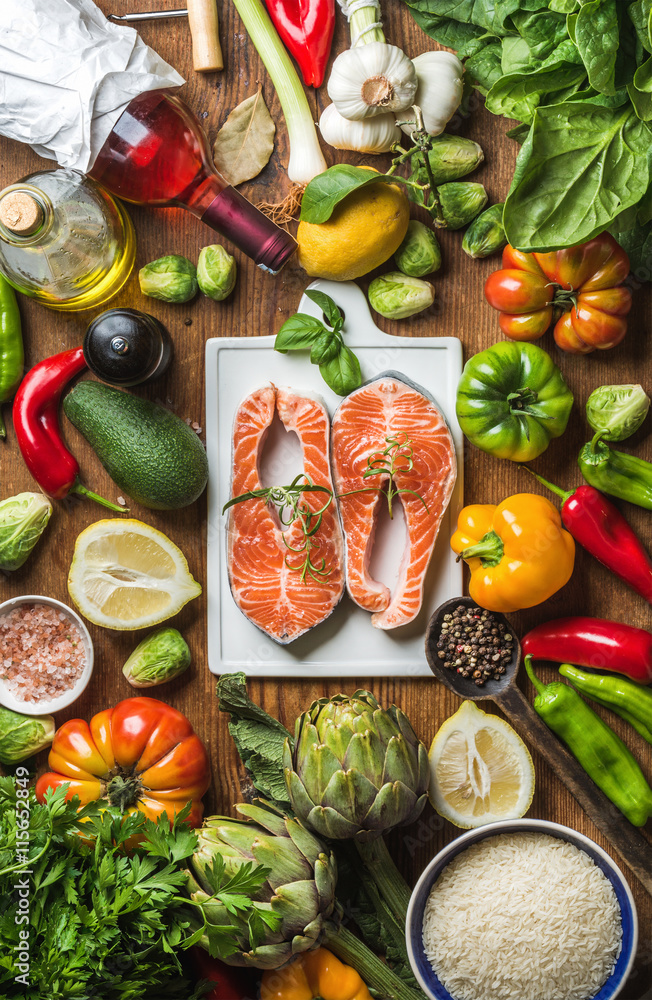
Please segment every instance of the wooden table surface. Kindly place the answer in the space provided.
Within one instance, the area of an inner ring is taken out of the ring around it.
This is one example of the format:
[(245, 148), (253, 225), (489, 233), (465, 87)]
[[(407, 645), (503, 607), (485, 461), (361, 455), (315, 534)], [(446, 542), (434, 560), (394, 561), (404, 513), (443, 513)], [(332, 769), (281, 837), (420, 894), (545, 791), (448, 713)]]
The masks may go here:
[[(235, 293), (223, 304), (199, 296), (191, 304), (169, 305), (141, 296), (135, 271), (111, 306), (132, 306), (151, 312), (166, 324), (174, 339), (175, 359), (165, 378), (138, 392), (169, 405), (180, 416), (204, 425), (204, 345), (207, 337), (273, 334), (295, 310), (308, 279), (295, 262), (275, 278), (263, 273), (236, 250), (239, 272)], [(231, 109), (260, 86), (277, 127), (275, 154), (261, 176), (241, 189), (253, 201), (279, 201), (291, 186), (283, 169), (288, 160), (287, 137), (278, 99), (231, 3), (219, 2), (224, 72), (202, 75), (192, 72), (190, 33), (185, 18), (141, 24), (140, 34), (189, 81), (179, 92), (203, 122), (211, 141)], [(558, 353), (549, 333), (542, 343), (554, 355), (577, 399), (567, 432), (536, 462), (538, 471), (566, 488), (580, 483), (575, 457), (588, 435), (582, 409), (591, 390), (602, 384), (640, 381), (652, 392), (650, 332), (650, 285), (636, 291), (626, 341), (614, 350), (582, 357)], [(218, 712), (214, 677), (207, 671), (206, 594), (189, 604), (172, 622), (186, 636), (193, 654), (192, 667), (181, 679), (151, 692), (186, 713), (209, 748), (215, 781), (206, 798), (207, 812), (231, 812), (245, 776), (228, 733), (226, 717)], [(461, 251), (461, 233), (441, 233), (444, 265), (435, 278), (437, 303), (425, 313), (406, 321), (380, 323), (388, 333), (405, 336), (456, 336), (462, 341), (465, 358), (500, 339), (496, 316), (482, 298), (483, 282), (500, 260), (472, 261)], [(291, 728), (298, 713), (317, 697), (368, 686), (383, 704), (394, 702), (408, 714), (418, 735), (428, 746), (441, 723), (459, 707), (459, 701), (436, 681), (350, 678), (319, 683), (309, 679), (251, 682), (250, 695)], [(564, 614), (600, 615), (647, 628), (651, 620), (648, 606), (579, 548), (572, 582), (542, 606), (513, 617), (520, 634), (537, 623)], [(26, 565), (2, 583), (2, 595), (43, 594), (67, 601), (66, 580), (76, 536), (83, 528), (106, 515), (90, 500), (58, 502), (46, 534)], [(183, 254), (196, 261), (200, 247), (220, 239), (189, 214), (176, 209), (152, 210), (130, 206), (138, 238), (136, 268), (166, 253)], [(83, 697), (56, 719), (59, 724), (71, 717), (86, 717), (135, 693), (122, 676), (121, 666), (143, 633), (115, 632), (90, 625), (97, 660), (92, 682)], [(518, 147), (505, 136), (509, 123), (488, 114), (475, 94), (469, 119), (455, 118), (449, 129), (481, 142), (486, 162), (470, 179), (484, 182), (492, 202), (505, 199)], [(87, 324), (97, 313), (55, 313), (21, 296), (27, 367), (47, 356), (80, 344)], [(516, 492), (543, 492), (517, 465), (494, 458), (469, 446), (464, 454), (465, 500), (473, 502), (497, 502)], [(184, 551), (194, 576), (206, 586), (206, 496), (182, 512), (155, 512), (131, 503), (132, 515), (166, 532)], [(418, 824), (390, 835), (390, 846), (407, 878), (414, 881), (428, 860), (459, 832), (427, 808)], [(613, 855), (613, 850), (533, 749), (536, 771), (536, 792), (529, 815), (561, 822), (591, 837)], [(626, 869), (638, 909), (641, 930), (637, 961), (622, 1000), (639, 1000), (652, 994), (652, 899)], [(416, 26), (399, 0), (386, 0), (385, 9), (387, 37), (412, 56), (436, 46)], [(119, 493), (82, 437), (66, 422), (65, 437), (81, 464), (83, 483), (114, 500)], [(0, 449), (2, 497), (35, 488), (20, 456), (9, 419), (7, 441)], [(49, 165), (25, 147), (0, 137), (0, 187)], [(652, 748), (616, 716), (604, 714), (628, 743), (652, 781)], [(626, 447), (652, 460), (651, 418)], [(649, 512), (626, 505), (626, 515), (642, 537), (652, 542)], [(121, 13), (149, 6), (132, 0), (100, 0), (103, 11)], [(348, 31), (339, 11), (334, 52), (348, 46)], [(324, 87), (308, 96), (317, 118), (328, 100)], [(325, 148), (326, 161), (360, 162), (363, 158)], [(542, 668), (541, 677), (552, 681), (554, 670)], [(153, 6), (180, 6), (172, 0), (161, 0)], [(382, 167), (385, 157), (367, 160)]]

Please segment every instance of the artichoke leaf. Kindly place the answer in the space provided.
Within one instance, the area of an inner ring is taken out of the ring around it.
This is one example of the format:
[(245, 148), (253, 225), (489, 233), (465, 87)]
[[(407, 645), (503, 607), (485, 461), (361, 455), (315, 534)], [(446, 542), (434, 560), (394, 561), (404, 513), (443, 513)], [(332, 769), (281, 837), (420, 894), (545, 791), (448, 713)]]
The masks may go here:
[(272, 904), (274, 912), (282, 918), (281, 932), (285, 938), (292, 937), (305, 931), (306, 913), (314, 912), (320, 905), (320, 897), (314, 881), (310, 879), (305, 879), (285, 883), (279, 886), (273, 899)]
[(311, 864), (315, 865), (319, 858), (323, 856), (323, 846), (319, 840), (296, 819), (287, 819), (287, 831), (293, 843), (297, 849)]
[(335, 839), (349, 839), (357, 836), (359, 829), (358, 825), (349, 821), (339, 812), (331, 807), (315, 806), (310, 812), (307, 818), (308, 825), (323, 836)]
[(418, 758), (415, 758), (414, 749), (409, 746), (407, 740), (400, 736), (394, 736), (388, 743), (385, 755), (382, 785), (395, 779), (398, 774), (409, 787), (417, 789), (417, 771), (415, 765), (418, 765)]
[(263, 800), (258, 799), (253, 803), (238, 803), (236, 806), (238, 813), (257, 823), (276, 836), (285, 836), (286, 831), (284, 818), (273, 810), (266, 808)]
[(362, 824), (378, 792), (377, 787), (359, 770), (352, 768), (345, 771), (339, 770), (331, 779), (321, 798), (321, 804), (326, 807), (330, 807), (341, 814), (346, 820), (358, 825)]
[(384, 831), (403, 824), (413, 814), (418, 798), (413, 791), (400, 781), (384, 784), (380, 790), (365, 820), (365, 825), (370, 831), (369, 840), (374, 836), (381, 835)]
[(353, 737), (341, 766), (347, 771), (356, 770), (360, 772), (379, 790), (383, 782), (383, 769), (385, 753), (380, 737), (369, 727), (364, 733), (356, 733)]
[(313, 746), (304, 758), (297, 754), (298, 766), (302, 781), (305, 786), (307, 794), (313, 802), (321, 802), (323, 793), (333, 776), (341, 770), (340, 762), (330, 749), (324, 744)]
[(260, 837), (254, 843), (254, 854), (257, 864), (261, 864), (271, 869), (268, 880), (274, 890), (291, 882), (303, 880), (312, 873), (311, 866), (303, 856), (299, 854), (290, 839), (271, 838), (267, 839)]

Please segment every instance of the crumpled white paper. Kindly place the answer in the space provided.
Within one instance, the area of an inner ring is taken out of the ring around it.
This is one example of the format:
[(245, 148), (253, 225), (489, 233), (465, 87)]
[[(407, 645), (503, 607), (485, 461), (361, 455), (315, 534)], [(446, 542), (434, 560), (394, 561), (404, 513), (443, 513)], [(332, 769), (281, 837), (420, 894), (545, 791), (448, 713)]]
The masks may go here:
[(56, 160), (62, 166), (87, 172), (121, 113), (134, 97), (146, 91), (183, 85), (184, 79), (152, 49), (145, 44), (134, 29), (108, 21), (91, 0), (0, 0), (0, 134), (30, 145), (39, 155)]

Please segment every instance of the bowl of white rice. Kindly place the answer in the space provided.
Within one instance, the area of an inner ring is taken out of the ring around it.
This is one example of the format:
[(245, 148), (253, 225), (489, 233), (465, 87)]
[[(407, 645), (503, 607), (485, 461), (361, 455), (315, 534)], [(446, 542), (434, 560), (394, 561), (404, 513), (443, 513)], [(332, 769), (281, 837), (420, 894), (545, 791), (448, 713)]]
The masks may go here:
[(407, 915), (406, 942), (412, 970), (430, 1000), (612, 1000), (620, 993), (631, 971), (638, 942), (638, 921), (632, 893), (621, 871), (605, 851), (584, 835), (556, 823), (533, 819), (519, 819), (496, 823), (468, 831), (443, 849), (426, 867), (412, 893)]

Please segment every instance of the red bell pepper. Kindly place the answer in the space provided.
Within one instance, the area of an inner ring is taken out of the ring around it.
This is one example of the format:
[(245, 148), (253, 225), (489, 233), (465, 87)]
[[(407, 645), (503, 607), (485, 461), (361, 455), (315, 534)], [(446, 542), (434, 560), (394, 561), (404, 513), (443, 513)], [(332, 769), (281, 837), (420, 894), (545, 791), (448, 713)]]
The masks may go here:
[(643, 545), (624, 517), (603, 493), (588, 485), (583, 485), (571, 491), (563, 491), (536, 473), (532, 473), (536, 479), (563, 500), (561, 511), (562, 522), (571, 535), (599, 561), (644, 598), (647, 602), (652, 604), (652, 561)]
[(215, 984), (213, 989), (207, 994), (204, 1000), (254, 1000), (258, 995), (256, 979), (249, 970), (230, 966), (212, 957), (202, 947), (193, 947), (190, 952), (197, 980), (207, 980)]
[(589, 667), (593, 669), (623, 674), (638, 683), (645, 685), (652, 683), (652, 634), (646, 630), (611, 621), (588, 617), (568, 617), (550, 621), (534, 628), (522, 639), (522, 653), (534, 658)]
[(64, 388), (70, 380), (86, 368), (83, 350), (80, 346), (45, 359), (28, 371), (20, 385), (13, 404), (13, 421), (17, 439), (24, 460), (30, 472), (45, 494), (55, 499), (62, 499), (70, 493), (76, 493), (90, 498), (116, 512), (125, 513), (126, 509), (101, 498), (78, 482), (79, 465), (62, 440), (58, 414), (59, 401)]
[(319, 87), (323, 81), (332, 43), (335, 21), (335, 0), (265, 0), (270, 17), (282, 41), (299, 66), (305, 85)]

